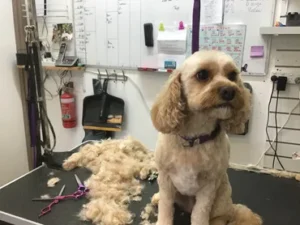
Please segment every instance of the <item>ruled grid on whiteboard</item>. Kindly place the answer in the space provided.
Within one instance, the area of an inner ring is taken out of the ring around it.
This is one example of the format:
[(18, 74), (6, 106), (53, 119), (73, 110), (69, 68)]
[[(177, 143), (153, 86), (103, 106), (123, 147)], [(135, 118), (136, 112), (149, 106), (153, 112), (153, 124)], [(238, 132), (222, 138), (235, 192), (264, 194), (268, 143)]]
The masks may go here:
[(89, 65), (113, 66), (137, 68), (140, 64), (141, 58), (141, 52), (140, 48), (141, 44), (141, 5), (140, 0), (74, 0), (74, 18), (76, 37), (76, 53), (82, 63)]
[(75, 34), (75, 38), (76, 42), (75, 44), (76, 54), (79, 59), (81, 63), (86, 64), (86, 45), (85, 26), (85, 19), (84, 15), (85, 5), (83, 0), (75, 0), (74, 3), (74, 22), (75, 26), (74, 28)]

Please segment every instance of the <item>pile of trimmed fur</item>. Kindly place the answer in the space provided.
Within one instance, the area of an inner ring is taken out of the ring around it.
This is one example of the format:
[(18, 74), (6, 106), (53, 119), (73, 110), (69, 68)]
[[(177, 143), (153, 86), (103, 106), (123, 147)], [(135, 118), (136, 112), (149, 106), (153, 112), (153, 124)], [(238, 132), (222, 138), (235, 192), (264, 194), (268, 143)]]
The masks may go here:
[(144, 209), (143, 210), (140, 216), (142, 220), (140, 224), (141, 225), (155, 225), (156, 223), (151, 222), (151, 218), (156, 218), (158, 214), (158, 208), (159, 198), (159, 193), (155, 193), (157, 194), (154, 194), (151, 200), (151, 203), (148, 203)]
[(79, 215), (81, 219), (91, 221), (95, 224), (108, 225), (123, 225), (131, 223), (134, 215), (128, 210), (128, 206), (131, 201), (137, 201), (141, 200), (140, 194), (141, 194), (143, 187), (139, 180), (146, 180), (150, 174), (156, 171), (155, 165), (153, 157), (153, 152), (149, 151), (138, 141), (129, 137), (121, 140), (106, 140), (100, 143), (90, 144), (85, 145), (78, 153), (75, 153), (64, 162), (63, 166), (65, 170), (71, 170), (77, 167), (84, 167), (92, 171), (92, 176), (84, 183), (90, 190), (88, 194), (90, 202), (84, 206)]

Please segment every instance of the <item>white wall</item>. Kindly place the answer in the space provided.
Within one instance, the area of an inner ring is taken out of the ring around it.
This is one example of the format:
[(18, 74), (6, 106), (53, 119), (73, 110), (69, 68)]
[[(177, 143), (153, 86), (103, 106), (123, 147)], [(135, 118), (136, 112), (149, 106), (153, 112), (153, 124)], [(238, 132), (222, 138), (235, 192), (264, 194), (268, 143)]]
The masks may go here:
[(13, 18), (12, 5), (11, 0), (0, 0), (0, 21), (5, 21), (5, 31), (1, 32), (0, 45), (1, 52), (0, 57), (1, 78), (0, 85), (0, 115), (0, 163), (1, 167), (0, 176), (0, 185), (1, 185), (28, 171), (28, 166), (26, 148), (24, 125), (23, 115), (20, 94), (19, 82), (15, 59), (16, 48)]
[[(271, 89), (271, 84), (269, 81), (269, 76), (260, 78), (252, 77), (243, 77), (243, 80), (249, 82), (253, 88), (253, 111), (250, 123), (250, 128), (249, 132), (246, 136), (230, 135), (232, 149), (231, 160), (232, 162), (244, 164), (256, 163), (261, 154), (267, 148), (265, 130), (267, 114), (267, 106)], [(120, 82), (114, 83), (113, 81), (109, 83), (109, 93), (124, 99), (126, 104), (126, 118), (123, 132), (118, 133), (117, 138), (126, 135), (131, 135), (137, 138), (145, 144), (149, 149), (154, 149), (156, 140), (157, 133), (153, 127), (147, 110), (143, 104), (139, 93), (129, 80), (124, 84)], [(83, 137), (83, 130), (80, 125), (75, 129), (68, 130), (63, 128), (60, 117), (60, 107), (58, 97), (47, 102), (48, 110), (50, 118), (53, 122), (56, 129), (58, 141), (56, 151), (65, 151), (80, 143)], [(163, 84), (168, 79), (168, 74), (146, 72), (142, 73), (138, 72), (128, 71), (126, 73), (140, 88), (144, 96), (149, 107), (151, 107), (155, 97)], [(97, 78), (94, 74), (86, 73), (82, 74), (78, 73), (73, 75), (76, 89), (75, 93), (77, 97), (77, 109), (79, 117), (79, 123), (81, 123), (82, 101), (84, 96), (93, 94), (92, 83), (92, 78)], [(56, 88), (53, 82), (49, 79), (46, 84), (47, 88), (54, 93)], [(291, 122), (297, 120), (297, 118), (292, 118)], [(285, 146), (287, 149), (291, 146)], [(292, 88), (288, 86), (288, 90)]]
[[(243, 77), (244, 81), (249, 82), (253, 88), (253, 112), (251, 120), (249, 133), (245, 136), (230, 135), (232, 149), (231, 156), (231, 161), (236, 163), (245, 164), (255, 164), (268, 145), (266, 142), (266, 137), (265, 130), (267, 114), (267, 105), (271, 91), (270, 72), (267, 76), (261, 77)], [(149, 149), (154, 149), (156, 140), (157, 133), (154, 129), (150, 120), (149, 114), (142, 102), (138, 92), (129, 81), (124, 84), (120, 82), (115, 83), (111, 82), (109, 85), (109, 93), (124, 99), (126, 103), (126, 118), (123, 132), (117, 134), (117, 138), (126, 135), (131, 135), (137, 138), (145, 144)], [(60, 109), (58, 97), (47, 102), (49, 115), (55, 126), (58, 138), (56, 151), (65, 151), (81, 142), (83, 135), (83, 131), (80, 125), (76, 129), (68, 130), (64, 129), (61, 124), (60, 113)], [(160, 88), (167, 79), (169, 74), (145, 72), (127, 71), (126, 74), (138, 85), (146, 99), (149, 108)], [(73, 76), (78, 100), (77, 109), (80, 117), (82, 110), (82, 100), (84, 96), (92, 94), (92, 78), (97, 76), (87, 73), (81, 74), (79, 73)], [(276, 40), (272, 47), (269, 71), (274, 70), (276, 50)], [(292, 165), (287, 169), (300, 171), (300, 163), (294, 161), (292, 162), (283, 160), (288, 165)], [(297, 150), (297, 146), (286, 145), (282, 147), (287, 155), (291, 155), (293, 151)], [(55, 91), (55, 86), (53, 81), (47, 80), (46, 87)], [(295, 91), (288, 91), (296, 88), (293, 86), (289, 85), (288, 90), (285, 94), (294, 97)], [(289, 111), (291, 107), (283, 104), (284, 111)], [(268, 166), (270, 165), (270, 159), (267, 158), (263, 163)], [(297, 122), (298, 117), (292, 117), (291, 123)], [(296, 4), (292, 2), (290, 10), (293, 11)], [(295, 133), (292, 137), (297, 141)], [(273, 132), (271, 139), (275, 136)], [(81, 124), (81, 116), (79, 120)]]
[[(253, 114), (251, 120), (249, 133), (245, 136), (231, 135), (232, 147), (232, 162), (247, 164), (256, 162), (265, 147), (265, 128), (267, 107), (266, 107), (268, 99), (267, 96), (271, 86), (268, 82), (258, 81), (250, 77), (245, 77), (244, 80), (250, 82), (254, 89), (253, 102)], [(112, 80), (109, 84), (109, 93), (124, 99), (126, 106), (126, 114), (124, 128), (123, 132), (118, 133), (117, 137), (128, 135), (134, 136), (144, 143), (148, 148), (153, 149), (155, 148), (157, 133), (153, 127), (150, 118), (149, 113), (145, 107), (138, 92), (129, 80), (124, 84), (120, 82), (114, 83)], [(83, 128), (80, 126), (75, 129), (68, 130), (63, 128), (60, 118), (60, 106), (58, 96), (56, 98), (47, 102), (49, 117), (53, 122), (56, 129), (58, 139), (56, 151), (65, 151), (78, 144), (83, 139)], [(150, 108), (157, 94), (164, 83), (168, 79), (168, 74), (160, 73), (127, 71), (126, 73), (140, 88)], [(81, 123), (82, 102), (83, 96), (93, 94), (92, 83), (92, 79), (97, 76), (89, 73), (79, 74), (73, 74), (76, 89), (75, 94), (77, 97), (77, 110), (79, 114), (79, 123)], [(50, 79), (46, 82), (46, 87), (54, 94), (56, 87)]]
[[(254, 90), (253, 103), (254, 101), (253, 112), (250, 125), (250, 132), (245, 136), (231, 136), (232, 144), (232, 162), (247, 164), (256, 162), (261, 153), (265, 147), (265, 132), (267, 96), (270, 88), (269, 83), (261, 81), (254, 81), (250, 77), (243, 80), (249, 80)], [(140, 95), (133, 85), (128, 81), (124, 84), (120, 82), (114, 83), (113, 81), (109, 83), (109, 93), (124, 99), (126, 104), (126, 118), (123, 132), (117, 134), (117, 138), (126, 135), (131, 135), (139, 139), (150, 149), (154, 149), (156, 140), (157, 133), (154, 129), (150, 120), (149, 113), (143, 104)], [(48, 110), (50, 118), (53, 122), (56, 129), (58, 140), (56, 149), (60, 151), (64, 151), (80, 143), (83, 137), (83, 130), (81, 126), (70, 130), (64, 129), (61, 124), (59, 99), (57, 98), (47, 102)], [(146, 100), (149, 107), (151, 107), (155, 97), (163, 84), (168, 79), (168, 74), (158, 73), (143, 73), (128, 71), (126, 74), (139, 86)], [(73, 76), (76, 88), (75, 93), (77, 97), (77, 107), (79, 115), (79, 122), (81, 123), (82, 102), (83, 96), (93, 94), (92, 83), (92, 79), (97, 77), (89, 73), (81, 74), (79, 73)], [(54, 83), (49, 79), (46, 84), (48, 89), (54, 93), (55, 89)]]
[[(125, 83), (119, 82), (116, 83), (112, 81), (109, 84), (108, 93), (124, 99), (125, 103), (125, 120), (123, 132), (117, 133), (116, 137), (120, 137), (126, 135), (131, 135), (139, 139), (149, 148), (154, 149), (157, 134), (153, 127), (150, 119), (149, 112), (142, 103), (141, 97), (138, 92), (129, 80)], [(84, 136), (83, 130), (81, 126), (82, 102), (84, 96), (93, 94), (92, 79), (97, 77), (96, 75), (89, 73), (79, 74), (81, 73), (75, 73), (73, 74), (75, 89), (75, 94), (77, 98), (77, 109), (79, 126), (77, 128), (68, 130), (62, 127), (60, 107), (58, 95), (53, 100), (47, 100), (47, 105), (49, 116), (54, 125), (57, 135), (57, 151), (65, 151), (81, 142)], [(140, 88), (149, 108), (152, 104), (154, 99), (163, 84), (168, 79), (168, 74), (154, 73), (140, 73), (131, 71), (126, 73)], [(57, 89), (54, 81), (49, 78), (46, 82), (46, 87), (51, 93), (55, 93)], [(52, 73), (53, 77), (59, 80), (58, 76)], [(49, 99), (49, 95), (47, 93), (47, 98)]]

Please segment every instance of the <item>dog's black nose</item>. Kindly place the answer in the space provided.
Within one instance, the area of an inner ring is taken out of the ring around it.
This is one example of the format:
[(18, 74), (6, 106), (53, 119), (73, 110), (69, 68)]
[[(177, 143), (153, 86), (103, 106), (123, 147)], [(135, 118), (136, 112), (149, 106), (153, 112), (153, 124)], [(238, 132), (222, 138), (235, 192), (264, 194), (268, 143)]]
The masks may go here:
[(226, 101), (230, 101), (234, 99), (235, 95), (235, 89), (232, 87), (222, 87), (221, 89), (220, 87), (220, 92), (219, 92), (222, 99)]

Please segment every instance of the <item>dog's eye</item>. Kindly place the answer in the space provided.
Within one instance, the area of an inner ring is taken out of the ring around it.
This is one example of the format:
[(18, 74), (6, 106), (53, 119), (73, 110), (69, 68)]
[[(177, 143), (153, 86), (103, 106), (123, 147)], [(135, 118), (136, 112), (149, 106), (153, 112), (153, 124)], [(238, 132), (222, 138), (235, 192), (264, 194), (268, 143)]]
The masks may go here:
[(236, 81), (237, 76), (237, 72), (233, 71), (228, 74), (228, 79), (231, 81)]
[(198, 72), (197, 75), (197, 79), (203, 81), (203, 80), (207, 80), (209, 76), (209, 72), (206, 70), (202, 70)]

